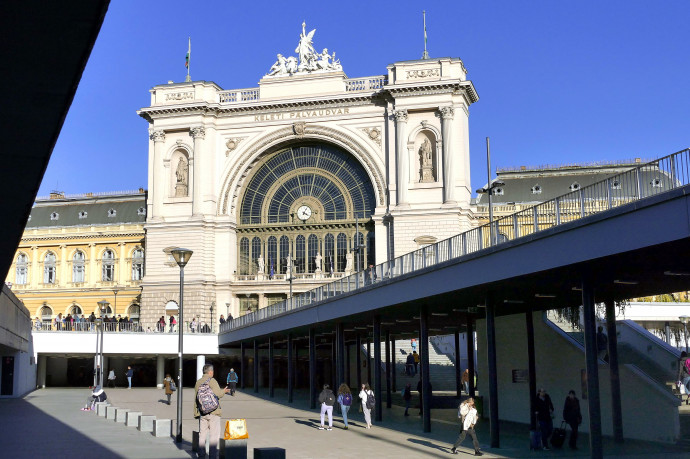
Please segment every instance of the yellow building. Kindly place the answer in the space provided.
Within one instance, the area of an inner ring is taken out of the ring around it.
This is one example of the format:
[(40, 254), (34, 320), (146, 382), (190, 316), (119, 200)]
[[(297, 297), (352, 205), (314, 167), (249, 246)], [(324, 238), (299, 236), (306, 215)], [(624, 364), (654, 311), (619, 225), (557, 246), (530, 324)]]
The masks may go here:
[(29, 310), (34, 321), (38, 318), (44, 328), (54, 327), (56, 316), (78, 315), (87, 319), (92, 312), (99, 316), (98, 301), (110, 302), (107, 312), (108, 317), (126, 316), (136, 323), (139, 319), (140, 285), (144, 272), (144, 223), (146, 219), (146, 191), (140, 188), (137, 192), (106, 193), (66, 196), (62, 193), (51, 193), (50, 197), (37, 199), (27, 223), (6, 282)]

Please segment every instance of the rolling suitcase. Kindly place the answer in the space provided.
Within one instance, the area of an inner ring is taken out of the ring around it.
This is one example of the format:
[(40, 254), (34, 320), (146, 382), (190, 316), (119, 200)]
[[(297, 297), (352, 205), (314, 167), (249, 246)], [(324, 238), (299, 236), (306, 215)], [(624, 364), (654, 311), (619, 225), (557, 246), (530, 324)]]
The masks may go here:
[(555, 428), (552, 435), (551, 440), (551, 444), (556, 448), (560, 448), (563, 446), (566, 436), (566, 428), (565, 430), (566, 422), (562, 421), (560, 428)]
[(541, 450), (542, 448), (541, 432), (538, 428), (537, 430), (530, 430), (530, 450)]

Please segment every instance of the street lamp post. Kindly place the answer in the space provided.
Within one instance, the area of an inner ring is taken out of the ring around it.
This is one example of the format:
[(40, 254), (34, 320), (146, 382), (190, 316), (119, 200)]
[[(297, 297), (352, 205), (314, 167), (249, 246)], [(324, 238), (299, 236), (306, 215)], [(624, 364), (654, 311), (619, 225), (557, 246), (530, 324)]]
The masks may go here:
[(183, 365), (183, 331), (184, 327), (183, 308), (184, 271), (185, 267), (193, 253), (190, 249), (177, 248), (170, 251), (173, 257), (180, 268), (180, 286), (179, 317), (178, 334), (179, 338), (178, 351), (178, 375), (177, 408), (177, 426), (176, 443), (182, 443), (182, 419)]
[(486, 193), (488, 197), (489, 223), (489, 245), (491, 246), (495, 244), (494, 230), (493, 225), (492, 194), (492, 190), (495, 188), (500, 187), (505, 185), (505, 183), (497, 180), (492, 183), (491, 174), (490, 151), (490, 142), (489, 137), (486, 137), (487, 153), (487, 186), (476, 190), (477, 193)]
[(684, 315), (679, 317), (679, 319), (683, 325), (684, 326), (684, 330), (685, 346), (686, 351), (688, 351), (688, 338), (687, 325), (690, 319), (690, 316)]
[(103, 363), (103, 346), (104, 328), (105, 326), (103, 317), (107, 311), (107, 309), (109, 306), (109, 301), (103, 300), (98, 302), (100, 313), (100, 334), (101, 332), (100, 341), (100, 347), (99, 366), (100, 370), (98, 372), (98, 384), (103, 386), (103, 370), (104, 372)]
[(112, 290), (114, 294), (114, 305), (113, 314), (116, 314), (117, 312), (117, 295), (119, 292), (119, 288), (116, 287), (112, 289)]

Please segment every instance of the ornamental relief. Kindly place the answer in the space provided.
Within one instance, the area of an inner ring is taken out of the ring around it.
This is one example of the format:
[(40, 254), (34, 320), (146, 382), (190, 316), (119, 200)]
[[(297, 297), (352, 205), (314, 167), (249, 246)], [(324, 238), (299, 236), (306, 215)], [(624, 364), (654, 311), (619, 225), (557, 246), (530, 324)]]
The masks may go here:
[(406, 74), (408, 79), (420, 78), (433, 77), (440, 77), (440, 68), (435, 68), (433, 69), (407, 70)]
[(246, 137), (238, 137), (234, 138), (229, 138), (225, 143), (225, 145), (227, 149), (225, 153), (226, 157), (228, 157), (231, 152), (237, 148), (239, 144)]
[(365, 132), (370, 140), (374, 142), (380, 147), (382, 142), (380, 129), (377, 127), (373, 127), (375, 128), (361, 128), (361, 130)]
[(176, 93), (170, 93), (166, 94), (165, 100), (167, 101), (176, 100), (180, 100), (193, 99), (194, 97), (194, 92), (180, 92)]

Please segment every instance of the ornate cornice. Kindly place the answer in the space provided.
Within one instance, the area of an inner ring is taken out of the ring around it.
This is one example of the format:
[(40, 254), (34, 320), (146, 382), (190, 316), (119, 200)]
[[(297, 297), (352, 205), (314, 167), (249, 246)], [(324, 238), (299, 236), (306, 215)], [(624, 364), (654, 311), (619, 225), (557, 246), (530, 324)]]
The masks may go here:
[[(365, 164), (367, 170), (372, 174), (379, 197), (379, 205), (384, 205), (384, 177), (365, 152), (364, 148), (352, 137), (330, 127), (309, 124), (305, 124), (303, 134), (297, 135), (293, 126), (283, 128), (263, 137), (244, 152), (243, 158), (235, 168), (233, 173), (225, 182), (222, 189), (225, 190), (221, 204), (220, 215), (228, 215), (228, 202), (231, 201), (230, 208), (230, 213), (235, 213), (236, 201), (242, 189), (244, 181), (252, 169), (263, 159), (263, 155), (256, 155), (270, 145), (280, 142), (284, 143), (297, 140), (314, 139), (343, 145), (361, 161)], [(255, 158), (248, 164), (250, 158)], [(243, 175), (237, 178), (241, 171)], [(232, 196), (229, 195), (232, 187)]]
[[(111, 239), (115, 237), (143, 237), (144, 233), (143, 228), (140, 233), (109, 233), (108, 235), (96, 234), (89, 234), (74, 236), (76, 235), (52, 235), (29, 237), (21, 238), (20, 246), (28, 242), (53, 241), (67, 240), (70, 239), (75, 240), (75, 242), (66, 245), (72, 246), (75, 245), (80, 245), (81, 243), (77, 241), (81, 239), (97, 239), (95, 238), (109, 239), (103, 243), (112, 243)], [(47, 244), (51, 246), (55, 244)]]

